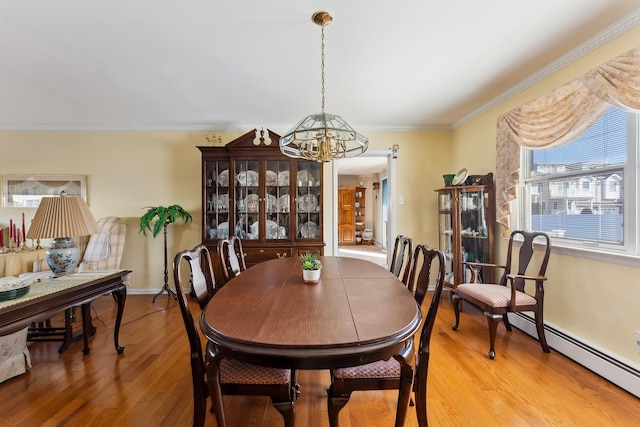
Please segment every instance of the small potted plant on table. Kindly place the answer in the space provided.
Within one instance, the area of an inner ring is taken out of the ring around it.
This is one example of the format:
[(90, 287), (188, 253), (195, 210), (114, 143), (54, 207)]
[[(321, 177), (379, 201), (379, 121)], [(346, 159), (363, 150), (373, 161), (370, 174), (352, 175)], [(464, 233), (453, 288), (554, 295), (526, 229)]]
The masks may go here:
[(309, 283), (314, 284), (320, 282), (320, 275), (322, 267), (321, 262), (317, 253), (311, 252), (307, 252), (299, 256), (302, 263), (303, 279), (305, 283)]

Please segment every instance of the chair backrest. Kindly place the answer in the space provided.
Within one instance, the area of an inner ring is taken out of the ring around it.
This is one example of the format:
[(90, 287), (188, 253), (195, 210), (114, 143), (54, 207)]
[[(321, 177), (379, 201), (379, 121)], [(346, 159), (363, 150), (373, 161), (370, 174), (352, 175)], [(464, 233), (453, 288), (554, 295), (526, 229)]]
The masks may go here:
[(98, 234), (91, 235), (89, 239), (82, 259), (78, 267), (78, 271), (105, 270), (114, 270), (119, 269), (123, 253), (126, 238), (127, 224), (118, 217), (104, 217), (97, 221), (100, 231)]
[[(200, 305), (202, 309), (210, 299), (214, 291), (213, 273), (209, 256), (209, 252), (204, 245), (199, 245), (190, 251), (186, 249), (175, 256), (173, 265), (175, 286), (179, 305), (189, 341), (193, 387), (204, 387), (205, 369), (202, 348), (199, 333), (191, 310), (183, 281), (186, 277), (186, 272), (181, 271), (184, 264), (188, 264), (190, 268), (189, 280)], [(203, 270), (202, 265), (206, 265)]]
[(421, 307), (427, 291), (430, 286), (433, 286), (433, 293), (427, 314), (423, 322), (418, 349), (418, 355), (422, 364), (428, 363), (429, 345), (431, 334), (433, 329), (445, 279), (445, 256), (442, 251), (434, 249), (430, 249), (425, 245), (418, 245), (414, 253), (412, 276), (415, 277), (415, 299)]
[[(525, 275), (533, 257), (534, 251), (534, 243), (545, 246), (543, 255), (537, 272), (531, 272), (530, 275), (545, 276), (548, 263), (551, 251), (551, 244), (549, 236), (545, 233), (541, 232), (529, 232), (516, 230), (511, 233), (508, 246), (507, 258), (503, 275), (499, 283), (506, 286), (507, 274), (512, 274)], [(515, 286), (518, 291), (524, 292), (525, 280), (517, 278), (515, 281)], [(517, 270), (512, 271), (512, 266), (517, 261)], [(514, 250), (514, 245), (520, 245), (519, 251)]]
[[(216, 284), (209, 249), (204, 245), (200, 244), (191, 250), (185, 250), (177, 254), (174, 261), (174, 276), (177, 292), (181, 293), (177, 287), (179, 284), (183, 290), (182, 281), (186, 278), (182, 274), (181, 268), (185, 260), (189, 266), (189, 281), (191, 288), (192, 294), (196, 297), (201, 309), (204, 308), (216, 291)], [(175, 276), (180, 273), (179, 277)]]
[(400, 278), (405, 285), (407, 285), (411, 267), (413, 248), (413, 242), (411, 238), (402, 235), (398, 235), (395, 240), (390, 270), (396, 277)]
[(230, 238), (218, 240), (218, 251), (220, 255), (221, 263), (226, 281), (230, 280), (240, 274), (241, 272), (246, 270), (246, 266), (244, 258), (244, 254), (241, 241), (237, 236), (231, 236)]

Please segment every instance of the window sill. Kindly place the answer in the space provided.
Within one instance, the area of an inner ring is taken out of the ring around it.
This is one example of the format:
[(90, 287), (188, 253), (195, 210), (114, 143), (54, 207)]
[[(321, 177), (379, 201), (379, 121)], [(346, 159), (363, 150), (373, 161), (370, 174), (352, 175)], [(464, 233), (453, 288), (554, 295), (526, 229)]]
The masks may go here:
[(621, 253), (620, 254), (609, 252), (600, 251), (590, 248), (579, 248), (579, 247), (563, 245), (557, 242), (554, 242), (552, 237), (552, 253), (588, 259), (600, 262), (609, 263), (634, 267), (640, 267), (640, 257)]

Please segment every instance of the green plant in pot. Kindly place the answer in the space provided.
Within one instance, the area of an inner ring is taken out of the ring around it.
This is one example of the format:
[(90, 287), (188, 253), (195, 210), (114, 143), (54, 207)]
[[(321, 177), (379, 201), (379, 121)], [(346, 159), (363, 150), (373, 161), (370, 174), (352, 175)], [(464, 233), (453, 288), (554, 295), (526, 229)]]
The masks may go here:
[(181, 219), (186, 223), (192, 220), (192, 216), (182, 207), (176, 204), (167, 207), (161, 206), (148, 206), (144, 208), (148, 210), (140, 218), (140, 227), (139, 232), (146, 236), (148, 231), (152, 232), (154, 239), (163, 229), (164, 233), (164, 285), (160, 292), (153, 297), (153, 302), (155, 302), (156, 297), (166, 291), (169, 295), (173, 295), (175, 300), (177, 297), (174, 291), (170, 289), (168, 282), (167, 240), (167, 229), (168, 225)]
[(322, 264), (317, 253), (311, 252), (307, 252), (299, 256), (302, 264), (303, 278), (305, 283), (318, 283), (320, 279), (320, 275), (322, 267)]

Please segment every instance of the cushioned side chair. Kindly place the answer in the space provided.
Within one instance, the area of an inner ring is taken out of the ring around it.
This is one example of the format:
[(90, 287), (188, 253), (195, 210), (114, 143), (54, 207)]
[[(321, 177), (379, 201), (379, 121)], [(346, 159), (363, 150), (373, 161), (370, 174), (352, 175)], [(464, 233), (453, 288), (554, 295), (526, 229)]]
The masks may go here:
[(394, 275), (402, 280), (405, 285), (407, 285), (409, 276), (411, 270), (411, 266), (413, 250), (413, 242), (411, 238), (401, 235), (396, 236), (391, 263), (390, 270)]
[[(426, 316), (423, 321), (417, 353), (413, 387), (415, 398), (418, 423), (420, 427), (427, 427), (427, 381), (430, 350), (429, 345), (444, 282), (445, 268), (445, 257), (443, 252), (434, 249), (430, 249), (425, 245), (418, 245), (415, 250), (412, 261), (413, 267), (409, 277), (410, 288), (413, 288), (417, 304), (424, 310), (422, 304), (429, 288), (433, 284), (433, 294)], [(399, 389), (401, 377), (401, 365), (394, 357), (386, 361), (380, 361), (358, 366), (338, 369), (331, 371), (331, 383), (328, 393), (328, 409), (330, 426), (335, 427), (339, 425), (339, 412), (347, 403), (352, 392), (360, 390), (376, 390)], [(408, 409), (397, 407), (398, 414)], [(405, 417), (397, 417), (397, 421), (402, 421)]]
[(247, 269), (245, 262), (243, 249), (240, 238), (236, 236), (232, 236), (228, 238), (219, 240), (218, 245), (218, 249), (225, 278), (225, 282), (235, 277)]
[[(533, 312), (539, 340), (543, 351), (549, 353), (549, 349), (544, 332), (543, 311), (545, 274), (551, 250), (550, 238), (547, 234), (540, 232), (513, 231), (509, 240), (506, 265), (469, 262), (465, 262), (470, 268), (472, 283), (459, 284), (453, 297), (453, 302), (456, 320), (452, 329), (457, 330), (459, 326), (461, 304), (464, 299), (483, 310), (488, 321), (490, 345), (488, 354), (490, 359), (495, 359), (495, 343), (497, 327), (502, 319), (508, 332), (512, 330), (506, 313), (513, 312)], [(475, 269), (484, 267), (504, 269), (504, 271), (498, 284), (475, 283)], [(527, 270), (533, 258), (534, 252), (534, 241), (542, 247), (537, 270), (532, 276), (527, 274)], [(525, 292), (525, 284), (527, 280), (535, 282), (535, 294), (531, 295)], [(515, 252), (514, 246), (521, 243), (520, 250)]]
[[(194, 401), (194, 426), (203, 426), (206, 414), (206, 404), (209, 393), (205, 375), (206, 371), (199, 331), (196, 326), (183, 281), (189, 280), (192, 292), (195, 296), (201, 309), (205, 307), (207, 303), (216, 291), (214, 275), (209, 250), (203, 245), (199, 245), (190, 251), (186, 250), (176, 254), (173, 265), (174, 278), (178, 300), (189, 341)], [(295, 371), (264, 367), (229, 359), (223, 359), (220, 364), (220, 377), (222, 393), (229, 395), (260, 395), (269, 396), (274, 406), (284, 417), (285, 427), (293, 427), (295, 420), (295, 409), (294, 402), (298, 395), (297, 385), (295, 381)], [(184, 264), (189, 264), (189, 278), (184, 277), (187, 273), (181, 269)]]

